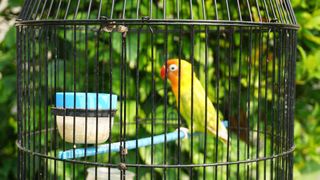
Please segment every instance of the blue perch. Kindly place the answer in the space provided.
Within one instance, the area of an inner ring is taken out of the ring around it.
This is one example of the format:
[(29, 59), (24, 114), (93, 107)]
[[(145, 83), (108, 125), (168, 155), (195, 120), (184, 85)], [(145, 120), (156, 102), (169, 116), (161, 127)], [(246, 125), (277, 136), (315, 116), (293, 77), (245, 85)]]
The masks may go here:
[[(80, 158), (85, 156), (85, 152), (86, 152), (86, 156), (93, 156), (97, 154), (109, 153), (109, 144), (104, 144), (102, 145), (98, 145), (97, 150), (97, 152), (95, 146), (90, 147), (86, 148), (71, 149), (69, 150), (59, 152), (58, 158), (62, 159), (67, 159)], [(178, 133), (179, 131), (177, 130), (174, 132), (158, 135), (153, 137), (153, 145), (163, 143), (165, 142), (165, 135), (166, 137), (166, 142), (177, 140), (179, 138), (188, 138), (188, 130), (185, 128), (180, 128), (180, 133)], [(144, 138), (138, 139), (138, 147), (143, 147), (151, 145), (151, 141), (152, 137), (146, 137), (148, 138)], [(136, 140), (128, 140), (130, 141), (125, 141), (125, 146), (128, 150), (135, 149), (137, 148), (136, 144)], [(115, 142), (117, 143), (111, 143), (110, 146), (110, 152), (119, 152), (120, 150), (120, 142)]]

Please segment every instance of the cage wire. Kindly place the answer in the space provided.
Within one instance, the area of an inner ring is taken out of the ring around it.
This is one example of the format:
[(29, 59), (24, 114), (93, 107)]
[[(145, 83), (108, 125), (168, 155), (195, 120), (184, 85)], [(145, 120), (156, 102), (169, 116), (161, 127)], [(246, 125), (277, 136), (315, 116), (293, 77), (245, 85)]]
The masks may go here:
[(26, 0), (21, 13), (16, 23), (17, 35), (17, 71), (18, 137), (17, 144), (19, 151), (18, 179), (293, 179), (293, 130), (295, 83), (295, 66), (298, 26), (289, 0), (204, 1), (160, 0), (149, 1), (131, 0), (118, 1), (110, 0)]

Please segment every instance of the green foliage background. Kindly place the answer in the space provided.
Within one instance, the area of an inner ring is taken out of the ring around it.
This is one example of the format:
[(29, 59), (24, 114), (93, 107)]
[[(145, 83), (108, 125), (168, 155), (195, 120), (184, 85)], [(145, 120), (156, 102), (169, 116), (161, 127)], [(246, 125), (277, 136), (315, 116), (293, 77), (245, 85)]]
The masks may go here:
[[(298, 33), (298, 51), (296, 81), (297, 87), (296, 94), (295, 126), (295, 141), (296, 147), (294, 172), (296, 178), (300, 178), (305, 175), (319, 171), (320, 167), (320, 96), (320, 2), (317, 0), (291, 0), (299, 23), (301, 27)], [(16, 108), (16, 53), (15, 28), (13, 23), (19, 12), (19, 8), (23, 2), (22, 0), (10, 0), (7, 5), (0, 9), (0, 34), (5, 38), (0, 38), (0, 114), (1, 118), (0, 125), (0, 179), (9, 179), (16, 178), (17, 164), (17, 152), (15, 144), (17, 137)], [(0, 4), (5, 2), (1, 0)]]

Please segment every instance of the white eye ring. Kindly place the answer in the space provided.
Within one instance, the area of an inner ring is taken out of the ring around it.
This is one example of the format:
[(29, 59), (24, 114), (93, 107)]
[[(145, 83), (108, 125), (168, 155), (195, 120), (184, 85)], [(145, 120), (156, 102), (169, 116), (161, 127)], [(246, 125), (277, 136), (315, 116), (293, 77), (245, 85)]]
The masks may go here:
[(172, 71), (172, 72), (177, 70), (178, 69), (177, 65), (173, 64), (169, 66), (169, 70)]

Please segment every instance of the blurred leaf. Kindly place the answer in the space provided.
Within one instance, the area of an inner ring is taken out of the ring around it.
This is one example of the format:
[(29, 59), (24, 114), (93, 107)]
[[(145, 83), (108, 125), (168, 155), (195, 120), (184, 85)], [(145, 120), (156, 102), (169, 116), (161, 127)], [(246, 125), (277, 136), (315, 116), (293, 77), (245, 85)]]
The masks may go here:
[(303, 34), (304, 38), (306, 38), (308, 40), (317, 44), (320, 44), (320, 37), (317, 36), (313, 34), (310, 30), (306, 29), (302, 29), (304, 30), (301, 30)]
[(8, 3), (9, 7), (12, 7), (10, 8), (23, 5), (23, 2), (25, 1), (21, 0), (8, 0)]
[(16, 42), (16, 36), (15, 27), (11, 27), (7, 33), (6, 32), (6, 36), (5, 39), (1, 42), (1, 46), (2, 45), (6, 48), (8, 49), (13, 48), (15, 48)]

